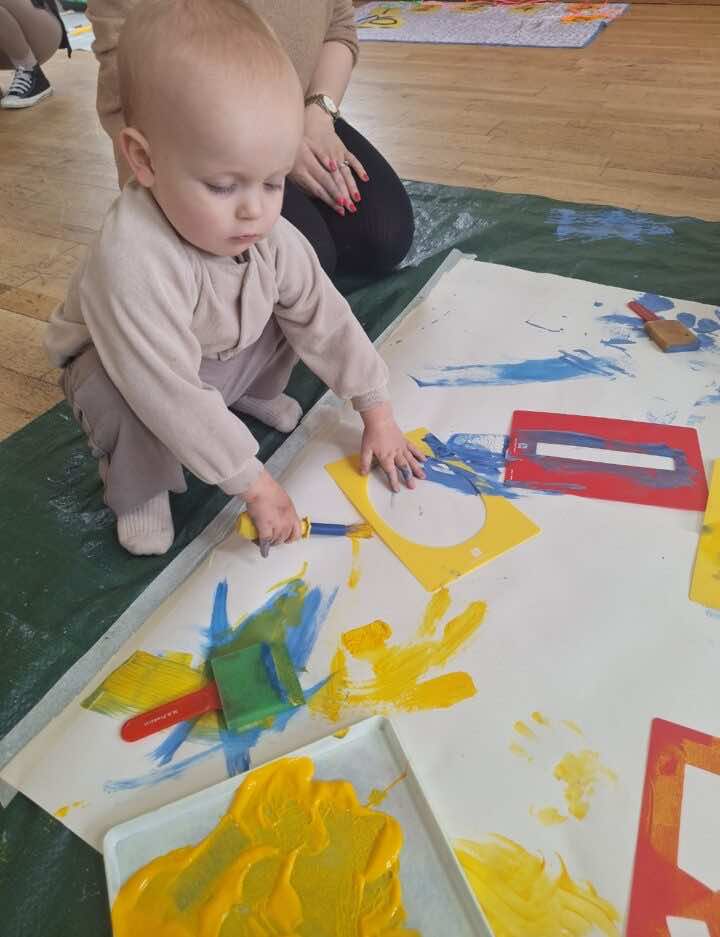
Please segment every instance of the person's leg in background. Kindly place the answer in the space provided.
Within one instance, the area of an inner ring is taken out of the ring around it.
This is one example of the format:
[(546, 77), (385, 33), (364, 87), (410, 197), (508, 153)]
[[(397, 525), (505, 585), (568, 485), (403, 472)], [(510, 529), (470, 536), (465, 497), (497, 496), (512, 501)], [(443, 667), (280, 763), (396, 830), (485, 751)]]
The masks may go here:
[(285, 188), (282, 211), (282, 216), (297, 228), (307, 239), (315, 250), (321, 265), (328, 276), (332, 277), (335, 271), (337, 263), (337, 252), (332, 236), (324, 218), (319, 209), (322, 203), (312, 198), (291, 181), (287, 179)]
[(59, 49), (62, 38), (62, 29), (59, 21), (49, 10), (36, 6), (29, 0), (0, 0), (0, 69), (14, 69), (15, 73), (7, 93), (0, 101), (0, 106), (6, 109), (17, 109), (32, 106), (52, 93), (52, 89), (40, 66)]

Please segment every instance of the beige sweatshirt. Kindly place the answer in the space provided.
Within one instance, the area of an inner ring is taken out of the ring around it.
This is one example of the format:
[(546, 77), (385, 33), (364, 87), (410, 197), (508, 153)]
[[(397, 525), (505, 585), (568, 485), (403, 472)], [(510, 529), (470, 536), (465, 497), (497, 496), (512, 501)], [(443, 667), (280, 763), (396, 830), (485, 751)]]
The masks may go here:
[[(298, 72), (303, 89), (307, 91), (324, 42), (333, 41), (347, 45), (356, 60), (358, 53), (358, 45), (354, 19), (352, 0), (247, 0), (245, 1), (271, 25)], [(95, 37), (93, 48), (99, 63), (97, 94), (97, 110), (103, 126), (113, 140), (124, 125), (120, 102), (116, 55), (120, 31), (128, 12), (140, 0), (88, 0), (87, 14), (93, 25)]]
[(291, 224), (280, 218), (267, 238), (252, 246), (240, 260), (208, 254), (188, 244), (174, 230), (148, 190), (131, 181), (116, 200), (86, 258), (71, 279), (67, 297), (51, 316), (44, 341), (52, 364), (62, 367), (90, 344), (94, 345), (110, 378), (136, 415), (195, 475), (233, 495), (244, 492), (261, 471), (256, 440), (240, 419), (227, 408), (219, 391), (199, 379), (202, 358), (229, 359), (256, 342), (273, 314), (289, 343), (305, 364), (342, 398), (352, 398), (357, 410), (387, 400), (387, 368), (349, 307), (323, 271), (310, 244)]

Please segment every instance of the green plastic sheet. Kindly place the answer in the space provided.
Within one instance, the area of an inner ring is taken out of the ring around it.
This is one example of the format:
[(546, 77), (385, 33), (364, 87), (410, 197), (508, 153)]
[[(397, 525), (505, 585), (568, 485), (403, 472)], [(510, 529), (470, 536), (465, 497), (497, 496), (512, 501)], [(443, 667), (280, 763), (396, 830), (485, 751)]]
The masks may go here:
[[(189, 492), (172, 500), (177, 536), (173, 550), (163, 558), (133, 558), (116, 544), (113, 517), (103, 504), (96, 466), (66, 404), (60, 404), (0, 445), (0, 633), (3, 647), (0, 656), (0, 737), (7, 733), (97, 640), (167, 564), (208, 524), (228, 500), (219, 490), (189, 478)], [(408, 182), (417, 222), (417, 236), (405, 267), (380, 281), (345, 280), (338, 283), (370, 336), (376, 339), (412, 299), (455, 245), (482, 260), (709, 303), (720, 303), (717, 264), (720, 253), (720, 225), (687, 218), (664, 218), (604, 207), (563, 203), (540, 198)], [(101, 856), (20, 794), (0, 816), (0, 934), (5, 936), (102, 937), (111, 933)], [(293, 376), (290, 392), (307, 410), (320, 396), (325, 388), (301, 365)], [(278, 447), (284, 437), (258, 423), (252, 425), (264, 460)], [(493, 310), (478, 308), (477, 315), (492, 317)]]

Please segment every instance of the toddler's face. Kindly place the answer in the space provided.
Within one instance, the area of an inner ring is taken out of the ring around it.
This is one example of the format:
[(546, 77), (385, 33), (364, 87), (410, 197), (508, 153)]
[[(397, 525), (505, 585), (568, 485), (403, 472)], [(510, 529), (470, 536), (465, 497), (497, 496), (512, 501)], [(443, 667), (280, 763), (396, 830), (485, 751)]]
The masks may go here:
[(149, 140), (154, 173), (153, 194), (168, 219), (183, 238), (200, 249), (219, 256), (236, 256), (269, 233), (281, 212), (285, 177), (293, 166), (302, 135), (303, 119), (302, 99), (292, 86), (286, 93), (276, 85), (274, 91), (222, 101), (201, 99), (186, 85), (187, 98), (175, 120), (170, 114)]

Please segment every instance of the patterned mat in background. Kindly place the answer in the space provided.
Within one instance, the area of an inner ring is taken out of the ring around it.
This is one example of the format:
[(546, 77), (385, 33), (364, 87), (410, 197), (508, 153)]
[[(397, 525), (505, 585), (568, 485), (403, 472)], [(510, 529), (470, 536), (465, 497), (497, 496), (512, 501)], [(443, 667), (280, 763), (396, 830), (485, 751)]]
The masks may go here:
[(425, 0), (421, 2), (366, 3), (356, 8), (356, 22), (360, 38), (365, 40), (536, 47), (580, 48), (590, 43), (604, 27), (623, 14), (629, 5), (624, 3), (556, 2), (518, 2), (511, 0), (482, 0), (467, 2), (439, 2)]
[(62, 14), (64, 23), (68, 34), (72, 50), (90, 50), (94, 37), (92, 27), (87, 17), (82, 12), (66, 12)]

